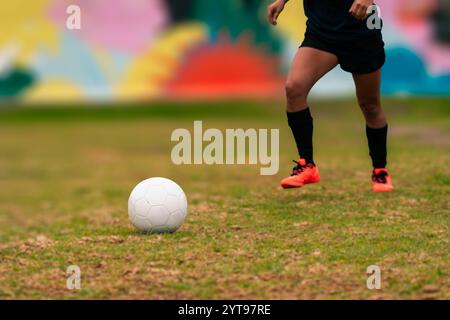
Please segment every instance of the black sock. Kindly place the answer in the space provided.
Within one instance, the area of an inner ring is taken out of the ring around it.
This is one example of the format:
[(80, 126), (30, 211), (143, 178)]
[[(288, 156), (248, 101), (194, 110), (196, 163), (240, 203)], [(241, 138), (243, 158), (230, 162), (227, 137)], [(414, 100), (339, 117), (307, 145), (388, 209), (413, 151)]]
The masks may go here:
[(370, 153), (372, 159), (374, 169), (385, 168), (387, 164), (387, 139), (388, 127), (387, 125), (383, 128), (373, 129), (366, 125), (366, 131)]
[(298, 112), (287, 112), (288, 122), (293, 134), (298, 150), (299, 154), (301, 158), (306, 160), (306, 163), (314, 163), (313, 156), (313, 119), (310, 112), (309, 108)]

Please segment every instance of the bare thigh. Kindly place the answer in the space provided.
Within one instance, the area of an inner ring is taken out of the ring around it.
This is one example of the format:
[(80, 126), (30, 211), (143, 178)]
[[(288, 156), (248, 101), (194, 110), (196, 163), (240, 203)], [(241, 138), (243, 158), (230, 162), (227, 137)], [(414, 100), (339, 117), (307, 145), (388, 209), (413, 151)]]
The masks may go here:
[(303, 110), (308, 107), (307, 99), (310, 91), (317, 81), (338, 65), (338, 58), (334, 55), (330, 53), (316, 49), (307, 47), (301, 47), (298, 51), (295, 57), (286, 82), (287, 110), (290, 112), (295, 112)]

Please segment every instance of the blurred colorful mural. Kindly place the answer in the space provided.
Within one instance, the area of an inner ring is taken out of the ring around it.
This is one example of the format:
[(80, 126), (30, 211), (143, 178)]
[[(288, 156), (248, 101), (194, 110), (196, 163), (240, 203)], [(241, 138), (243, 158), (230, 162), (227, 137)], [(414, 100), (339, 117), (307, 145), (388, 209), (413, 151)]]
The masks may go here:
[[(283, 80), (293, 55), (303, 37), (305, 25), (301, 0), (290, 1), (277, 28), (270, 27), (265, 19), (267, 1), (252, 0), (16, 0), (1, 2), (0, 10), (0, 102), (15, 100), (27, 103), (58, 101), (133, 101), (165, 98), (178, 99), (194, 98), (259, 97), (282, 94)], [(383, 72), (384, 79), (383, 92), (389, 94), (450, 95), (450, 0), (378, 0), (384, 22), (384, 35), (387, 46), (388, 60)], [(350, 76), (336, 70), (323, 80), (313, 94), (322, 96), (351, 94), (353, 90)], [(70, 30), (66, 24), (71, 13), (67, 8), (76, 4), (80, 9), (81, 30)]]

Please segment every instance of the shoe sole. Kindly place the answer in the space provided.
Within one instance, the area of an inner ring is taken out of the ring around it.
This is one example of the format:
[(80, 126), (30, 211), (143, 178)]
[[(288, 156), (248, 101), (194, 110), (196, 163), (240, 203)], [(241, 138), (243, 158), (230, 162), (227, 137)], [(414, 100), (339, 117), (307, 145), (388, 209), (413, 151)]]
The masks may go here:
[(385, 189), (373, 190), (374, 193), (388, 193), (394, 191), (394, 188), (389, 188), (391, 189)]
[(280, 186), (284, 189), (293, 189), (300, 188), (306, 185), (311, 184), (319, 183), (321, 181), (319, 180), (317, 181), (304, 183), (299, 185), (282, 185)]
[(375, 193), (383, 193), (392, 192), (394, 189), (395, 188), (391, 185), (387, 186), (381, 185), (377, 185), (377, 187), (376, 189), (374, 184), (372, 191)]

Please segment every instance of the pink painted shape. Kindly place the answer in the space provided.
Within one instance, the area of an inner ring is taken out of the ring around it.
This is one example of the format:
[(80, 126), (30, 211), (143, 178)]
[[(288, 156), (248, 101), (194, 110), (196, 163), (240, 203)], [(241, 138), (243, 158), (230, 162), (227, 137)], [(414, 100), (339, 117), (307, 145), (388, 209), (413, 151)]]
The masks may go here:
[[(389, 24), (403, 34), (412, 47), (424, 60), (430, 71), (437, 74), (446, 74), (450, 73), (450, 46), (437, 43), (433, 36), (433, 26), (426, 16), (419, 17), (413, 21), (403, 21), (401, 15), (402, 10), (407, 6), (415, 5), (414, 0), (377, 0), (376, 3), (381, 7), (381, 11), (385, 24)], [(436, 5), (436, 0), (422, 0), (424, 4), (428, 4), (431, 9)]]
[(82, 29), (75, 32), (78, 36), (92, 44), (109, 49), (117, 50), (129, 53), (135, 53), (147, 47), (154, 39), (168, 24), (168, 12), (163, 0), (59, 0), (55, 0), (50, 8), (50, 16), (53, 21), (63, 28), (66, 28), (66, 20), (68, 16), (65, 9), (72, 4), (80, 6), (81, 12)]

